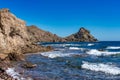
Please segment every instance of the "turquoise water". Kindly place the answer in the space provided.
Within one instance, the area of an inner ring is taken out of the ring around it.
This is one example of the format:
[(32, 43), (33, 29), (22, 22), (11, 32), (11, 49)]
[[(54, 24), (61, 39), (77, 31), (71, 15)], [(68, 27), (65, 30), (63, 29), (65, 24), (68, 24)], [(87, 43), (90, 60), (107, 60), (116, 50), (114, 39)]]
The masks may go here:
[(54, 51), (41, 53), (42, 54), (35, 54), (27, 55), (27, 61), (29, 61), (35, 64), (37, 64), (37, 67), (32, 69), (27, 69), (25, 72), (25, 74), (30, 75), (30, 76), (39, 80), (120, 80), (120, 42), (112, 42), (105, 41), (107, 42), (78, 42), (60, 43), (38, 43), (44, 46), (52, 46), (54, 49)]

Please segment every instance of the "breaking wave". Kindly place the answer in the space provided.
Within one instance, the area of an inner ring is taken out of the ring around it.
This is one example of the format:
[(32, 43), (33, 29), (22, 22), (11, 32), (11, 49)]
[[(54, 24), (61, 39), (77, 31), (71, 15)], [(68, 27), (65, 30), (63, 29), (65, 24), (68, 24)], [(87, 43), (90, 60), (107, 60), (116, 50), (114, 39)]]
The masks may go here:
[(93, 46), (94, 44), (89, 43), (87, 46)]
[(101, 51), (94, 49), (89, 50), (91, 51), (85, 52), (90, 55), (103, 56), (113, 55), (120, 54), (120, 52), (111, 52), (105, 51)]
[[(15, 79), (20, 80), (26, 80), (26, 78), (24, 78), (17, 72), (16, 72), (14, 68), (8, 68), (6, 71), (7, 74)], [(31, 80), (33, 79), (29, 79), (27, 80)]]
[(108, 49), (120, 49), (120, 47), (108, 46), (110, 47), (105, 48)]
[(95, 63), (83, 62), (82, 68), (94, 71), (99, 71), (110, 74), (115, 75), (116, 75), (120, 74), (120, 68), (112, 65), (105, 64), (99, 63)]
[(80, 54), (70, 53), (63, 53), (59, 51), (55, 51), (51, 52), (47, 52), (41, 53), (41, 55), (47, 57), (51, 58), (62, 57), (70, 57), (74, 55), (78, 55)]

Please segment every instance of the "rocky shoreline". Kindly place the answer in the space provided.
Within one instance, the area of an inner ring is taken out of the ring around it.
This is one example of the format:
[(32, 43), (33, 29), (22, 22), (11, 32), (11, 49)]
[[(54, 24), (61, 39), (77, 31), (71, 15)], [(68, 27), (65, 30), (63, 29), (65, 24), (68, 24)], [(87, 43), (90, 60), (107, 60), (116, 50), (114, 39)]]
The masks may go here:
[(12, 63), (17, 61), (24, 60), (26, 59), (24, 59), (24, 55), (25, 53), (42, 52), (51, 50), (53, 49), (49, 47), (45, 47), (35, 44), (34, 45), (34, 41), (30, 40), (29, 33), (28, 35), (27, 28), (25, 23), (26, 22), (16, 17), (14, 14), (10, 13), (10, 10), (8, 9), (1, 9), (0, 12), (0, 80), (17, 80), (16, 78), (12, 76), (12, 73), (8, 74), (6, 70), (10, 71), (8, 69), (13, 67), (14, 65)]
[[(89, 31), (84, 28), (82, 28), (76, 33), (69, 36), (65, 38), (62, 38), (56, 35), (46, 31), (40, 29), (35, 26), (26, 26), (26, 22), (18, 18), (13, 14), (9, 11), (11, 10), (5, 8), (0, 10), (0, 80), (22, 80), (15, 77), (11, 76), (12, 74), (11, 72), (9, 76), (9, 72), (10, 72), (8, 69), (14, 66), (12, 63), (14, 60), (14, 62), (22, 60), (25, 60), (24, 55), (24, 54), (28, 53), (32, 53), (41, 52), (49, 51), (53, 50), (53, 48), (49, 46), (47, 47), (45, 47), (35, 44), (37, 42), (62, 42), (79, 41), (97, 41), (97, 39), (92, 36)], [(25, 67), (33, 67), (36, 65), (28, 63), (23, 66)], [(9, 71), (6, 71), (7, 69)], [(24, 78), (23, 80), (25, 80)]]

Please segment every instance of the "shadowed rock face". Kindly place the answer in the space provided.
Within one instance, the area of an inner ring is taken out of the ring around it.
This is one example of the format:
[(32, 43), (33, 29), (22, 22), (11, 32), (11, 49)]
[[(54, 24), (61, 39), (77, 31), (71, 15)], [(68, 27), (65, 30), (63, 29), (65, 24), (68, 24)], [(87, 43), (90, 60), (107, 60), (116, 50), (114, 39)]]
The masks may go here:
[(69, 36), (65, 38), (66, 41), (77, 42), (81, 41), (90, 42), (97, 41), (97, 39), (93, 37), (90, 33), (90, 31), (89, 31), (82, 27), (83, 28), (79, 28), (81, 29), (76, 33)]

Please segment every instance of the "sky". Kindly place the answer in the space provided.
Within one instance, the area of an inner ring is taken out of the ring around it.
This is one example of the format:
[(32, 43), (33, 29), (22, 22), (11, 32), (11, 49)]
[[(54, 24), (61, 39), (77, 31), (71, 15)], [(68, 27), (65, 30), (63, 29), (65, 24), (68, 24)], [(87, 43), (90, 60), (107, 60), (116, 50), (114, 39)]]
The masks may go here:
[(31, 25), (35, 25), (44, 30), (49, 31), (59, 36), (64, 37), (77, 32), (78, 31), (80, 27), (84, 27), (92, 32), (90, 33), (95, 36), (98, 40), (103, 41), (120, 41), (120, 0), (0, 0), (0, 8), (9, 8), (11, 12), (15, 14), (18, 17), (26, 21), (27, 26)]

